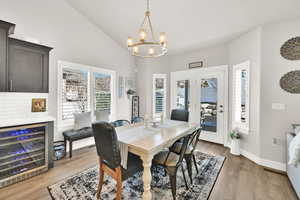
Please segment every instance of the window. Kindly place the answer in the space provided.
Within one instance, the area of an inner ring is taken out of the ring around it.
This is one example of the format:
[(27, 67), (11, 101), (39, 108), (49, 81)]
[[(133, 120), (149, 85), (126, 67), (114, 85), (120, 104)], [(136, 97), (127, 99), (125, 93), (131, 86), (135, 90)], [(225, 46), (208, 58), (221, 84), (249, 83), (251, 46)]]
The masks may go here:
[(176, 103), (176, 108), (179, 109), (189, 110), (189, 80), (180, 80), (176, 82), (177, 87)]
[(249, 129), (249, 98), (250, 94), (249, 83), (249, 77), (250, 62), (248, 61), (243, 63), (233, 66), (233, 114), (232, 118), (233, 122), (233, 129), (240, 129), (238, 130), (244, 133), (248, 133)]
[(59, 106), (58, 117), (59, 121), (65, 121), (61, 124), (71, 125), (73, 123), (74, 113), (78, 113), (91, 111), (96, 120), (104, 120), (108, 121), (113, 120), (112, 118), (115, 108), (115, 88), (114, 83), (115, 77), (115, 73), (116, 72), (100, 68), (93, 67), (72, 63), (60, 61), (59, 63), (58, 80), (58, 94), (59, 98), (58, 105)]
[(166, 87), (166, 83), (167, 75), (165, 74), (154, 74), (153, 77), (153, 116), (155, 117), (159, 117), (162, 113), (165, 117), (166, 115), (166, 91), (167, 93)]
[(106, 74), (94, 73), (94, 79), (95, 83), (94, 92), (94, 104), (96, 120), (103, 121), (108, 121), (111, 110), (111, 75)]
[(89, 74), (88, 76), (88, 71), (84, 70), (67, 69), (63, 69), (62, 82), (62, 119), (64, 120), (69, 119), (73, 119), (73, 114), (76, 113), (87, 112), (89, 109), (88, 80)]

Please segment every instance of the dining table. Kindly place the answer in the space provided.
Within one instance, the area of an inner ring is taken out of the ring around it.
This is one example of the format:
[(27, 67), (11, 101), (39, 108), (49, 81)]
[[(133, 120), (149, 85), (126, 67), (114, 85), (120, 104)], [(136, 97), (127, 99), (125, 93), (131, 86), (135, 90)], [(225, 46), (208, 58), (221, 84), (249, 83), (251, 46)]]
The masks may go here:
[(141, 123), (125, 127), (120, 127), (116, 128), (116, 132), (118, 137), (119, 142), (124, 144), (128, 146), (128, 151), (135, 154), (139, 156), (143, 162), (143, 190), (144, 188), (143, 197), (144, 200), (151, 200), (152, 196), (151, 191), (151, 166), (153, 157), (158, 153), (164, 149), (169, 147), (180, 138), (193, 132), (199, 128), (199, 124), (173, 120), (165, 120), (158, 123), (154, 123), (154, 127), (151, 123), (147, 124)]

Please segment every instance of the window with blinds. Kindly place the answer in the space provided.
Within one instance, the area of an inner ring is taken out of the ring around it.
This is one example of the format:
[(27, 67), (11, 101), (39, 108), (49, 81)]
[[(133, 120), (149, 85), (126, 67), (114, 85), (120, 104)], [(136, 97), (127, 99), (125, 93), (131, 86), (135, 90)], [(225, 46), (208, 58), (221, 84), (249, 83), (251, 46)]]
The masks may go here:
[(165, 115), (166, 109), (166, 74), (154, 74), (153, 77), (153, 115), (155, 116), (163, 114)]
[(249, 128), (249, 74), (249, 70), (250, 62), (248, 61), (237, 65), (233, 67), (233, 118), (232, 116), (233, 122), (233, 129), (238, 129), (241, 131), (248, 132)]
[(73, 119), (73, 114), (75, 113), (79, 113), (86, 112), (89, 110), (88, 79), (88, 71), (63, 68), (62, 85), (62, 119), (64, 120), (69, 119)]

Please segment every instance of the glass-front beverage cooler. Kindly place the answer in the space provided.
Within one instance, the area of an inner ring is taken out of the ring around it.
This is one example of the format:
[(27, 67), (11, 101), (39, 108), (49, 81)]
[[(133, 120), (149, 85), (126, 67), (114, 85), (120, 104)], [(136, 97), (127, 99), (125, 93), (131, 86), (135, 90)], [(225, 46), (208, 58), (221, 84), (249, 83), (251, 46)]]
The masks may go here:
[(5, 186), (36, 175), (48, 169), (48, 156), (47, 143), (48, 143), (46, 135), (47, 124), (33, 124), (35, 125), (30, 125), (7, 128), (1, 128), (0, 131), (0, 188)]

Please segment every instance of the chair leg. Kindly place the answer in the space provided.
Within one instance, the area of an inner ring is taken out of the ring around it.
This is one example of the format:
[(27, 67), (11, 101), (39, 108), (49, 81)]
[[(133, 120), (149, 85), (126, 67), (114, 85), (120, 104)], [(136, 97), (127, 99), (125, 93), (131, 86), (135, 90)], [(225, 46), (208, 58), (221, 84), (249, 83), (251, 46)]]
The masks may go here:
[(194, 153), (193, 155), (193, 159), (196, 170), (197, 174), (199, 173), (199, 172), (196, 160)]
[(122, 177), (121, 168), (119, 168), (121, 167), (117, 168), (117, 191), (116, 200), (121, 200), (122, 196)]
[(100, 162), (99, 169), (99, 181), (97, 193), (97, 199), (100, 199), (100, 192), (101, 194), (102, 187), (104, 180), (104, 170), (102, 168), (102, 162), (99, 158)]
[(173, 200), (176, 200), (176, 174), (174, 175), (169, 174), (170, 181), (171, 187), (172, 192)]
[(188, 172), (191, 183), (192, 185), (192, 155), (188, 154), (186, 155), (184, 156), (186, 157), (184, 157), (186, 161), (187, 165)]
[(64, 157), (66, 157), (67, 149), (67, 141), (65, 137), (64, 138)]
[(182, 171), (185, 184), (186, 188), (187, 191), (189, 189), (188, 186), (186, 179), (185, 173), (182, 165), (181, 167)]
[(69, 158), (72, 158), (72, 148), (73, 144), (72, 146), (72, 140), (70, 140), (69, 143)]

